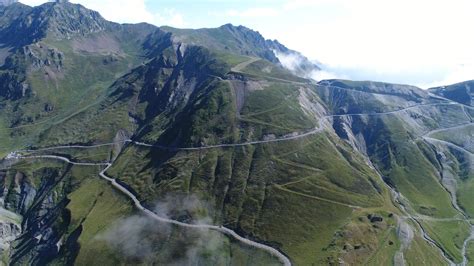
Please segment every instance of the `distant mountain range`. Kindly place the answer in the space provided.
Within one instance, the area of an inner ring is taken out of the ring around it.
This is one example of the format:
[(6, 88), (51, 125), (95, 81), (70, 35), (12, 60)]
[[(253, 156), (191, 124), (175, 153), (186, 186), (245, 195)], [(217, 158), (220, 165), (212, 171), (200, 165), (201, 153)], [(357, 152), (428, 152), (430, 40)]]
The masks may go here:
[(0, 159), (0, 247), (3, 264), (60, 265), (274, 265), (283, 264), (306, 265), (434, 265), (469, 263), (474, 257), (471, 220), (474, 213), (474, 80), (425, 91), (413, 86), (366, 81), (332, 80), (315, 81), (308, 78), (320, 68), (298, 52), (289, 49), (275, 40), (266, 40), (257, 32), (242, 26), (227, 25), (208, 29), (180, 29), (142, 24), (118, 24), (106, 20), (98, 13), (76, 4), (51, 2), (35, 7), (1, 0), (0, 13)]

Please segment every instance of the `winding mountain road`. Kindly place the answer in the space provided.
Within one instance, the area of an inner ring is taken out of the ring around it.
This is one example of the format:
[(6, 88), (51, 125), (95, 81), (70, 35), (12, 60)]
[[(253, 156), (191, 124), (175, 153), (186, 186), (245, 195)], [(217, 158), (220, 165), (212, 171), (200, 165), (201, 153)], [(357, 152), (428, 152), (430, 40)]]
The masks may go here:
[(404, 108), (398, 110), (376, 113), (358, 113), (348, 114), (330, 115), (324, 116), (320, 118), (318, 127), (310, 131), (304, 133), (296, 134), (290, 134), (279, 138), (264, 140), (252, 141), (240, 143), (224, 144), (213, 145), (197, 147), (172, 147), (161, 145), (148, 144), (143, 142), (128, 140), (127, 141), (139, 146), (145, 146), (143, 147), (166, 149), (184, 151), (195, 151), (208, 149), (223, 148), (227, 148), (243, 146), (263, 144), (287, 141), (295, 140), (320, 133), (324, 131), (324, 123), (329, 121), (330, 119), (340, 117), (363, 116), (377, 116), (394, 114), (406, 111), (417, 108), (429, 106), (438, 106), (455, 105), (458, 103), (452, 102), (447, 103), (439, 103), (425, 104), (415, 105)]
[[(304, 133), (296, 133), (278, 138), (265, 140), (244, 142), (242, 143), (224, 144), (196, 147), (171, 147), (160, 145), (154, 145), (131, 140), (87, 146), (76, 145), (52, 147), (35, 150), (27, 150), (26, 152), (46, 151), (57, 149), (82, 148), (87, 149), (113, 145), (117, 143), (122, 143), (126, 142), (134, 145), (146, 147), (184, 151), (196, 151), (208, 149), (234, 147), (272, 143), (295, 140), (323, 132), (325, 128), (324, 124), (334, 118), (340, 117), (363, 116), (375, 116), (388, 115), (428, 106), (438, 106), (463, 105), (450, 101), (442, 103), (419, 104), (396, 110), (377, 113), (359, 113), (349, 114), (327, 115), (320, 118), (317, 128)], [(189, 224), (162, 217), (144, 207), (133, 193), (132, 193), (114, 179), (106, 175), (107, 170), (112, 167), (112, 163), (76, 163), (64, 157), (51, 155), (43, 155), (37, 156), (22, 157), (25, 159), (51, 159), (60, 160), (73, 165), (92, 166), (106, 166), (104, 170), (100, 172), (100, 176), (112, 184), (117, 189), (130, 198), (138, 209), (157, 221), (184, 227), (198, 229), (204, 229), (217, 231), (230, 236), (243, 243), (254, 247), (266, 251), (276, 257), (286, 266), (291, 264), (290, 260), (283, 254), (277, 250), (271, 247), (242, 237), (232, 230), (222, 226), (198, 224)], [(424, 217), (418, 217), (410, 214), (403, 208), (403, 204), (399, 203), (402, 207), (406, 216), (402, 219), (409, 219), (414, 221), (421, 229), (423, 238), (431, 244), (439, 248), (444, 258), (451, 264), (453, 264), (446, 254), (443, 248), (426, 233), (419, 220), (429, 220)], [(424, 140), (440, 142), (473, 155), (472, 153), (462, 148), (451, 143), (423, 136)]]
[(471, 156), (474, 156), (474, 153), (468, 150), (463, 147), (453, 144), (453, 143), (442, 140), (429, 137), (424, 136), (423, 139), (427, 140), (429, 142), (435, 142), (443, 144), (448, 146), (452, 148), (467, 154)]
[(171, 224), (187, 228), (216, 231), (228, 235), (245, 244), (265, 251), (279, 259), (284, 266), (292, 266), (291, 261), (282, 253), (273, 247), (250, 240), (241, 236), (234, 231), (223, 226), (200, 224), (190, 224), (159, 216), (159, 215), (144, 207), (134, 194), (116, 181), (116, 179), (110, 177), (105, 173), (114, 165), (111, 163), (82, 163), (74, 162), (64, 157), (52, 155), (40, 155), (36, 156), (31, 156), (19, 157), (19, 159), (50, 159), (63, 161), (69, 164), (81, 166), (107, 166), (98, 174), (104, 179), (112, 184), (112, 186), (120, 191), (132, 200), (137, 208), (151, 218), (159, 222)]
[(42, 148), (34, 150), (20, 150), (20, 152), (31, 152), (46, 151), (58, 149), (69, 149), (73, 148), (88, 149), (113, 145), (115, 144), (127, 142), (139, 146), (164, 149), (186, 151), (194, 151), (219, 148), (227, 148), (252, 145), (271, 143), (295, 140), (320, 133), (324, 130), (324, 123), (329, 121), (330, 119), (340, 117), (363, 116), (378, 116), (394, 114), (417, 108), (429, 106), (435, 106), (458, 105), (454, 102), (450, 102), (448, 103), (441, 103), (423, 104), (411, 106), (402, 109), (391, 111), (376, 113), (358, 113), (348, 114), (328, 115), (320, 118), (318, 127), (308, 132), (297, 134), (291, 134), (278, 138), (273, 139), (252, 141), (240, 143), (223, 144), (195, 147), (174, 147), (152, 144), (136, 141), (129, 139), (122, 141), (100, 144), (87, 146), (83, 145), (74, 145), (66, 146), (68, 145), (61, 146)]
[[(448, 128), (444, 128), (431, 131), (427, 133), (421, 137), (423, 139), (427, 142), (432, 144), (436, 143), (446, 145), (446, 146), (461, 152), (467, 154), (471, 157), (474, 157), (474, 153), (461, 146), (459, 146), (453, 143), (443, 140), (430, 137), (429, 136), (436, 133), (450, 130), (454, 130), (466, 127), (474, 124), (474, 123), (470, 122), (472, 123), (468, 123)], [(460, 221), (464, 221), (468, 222), (471, 226), (470, 231), (471, 232), (469, 237), (465, 239), (462, 250), (463, 260), (460, 266), (468, 266), (469, 260), (467, 253), (467, 247), (470, 242), (474, 240), (474, 231), (473, 220), (468, 218), (469, 217), (464, 210), (459, 207), (456, 200), (456, 195), (451, 195), (453, 201), (453, 205), (458, 212), (459, 212), (466, 218), (462, 219), (457, 219)], [(450, 192), (450, 194), (457, 192), (455, 190), (454, 192)], [(453, 181), (456, 182), (456, 180)]]

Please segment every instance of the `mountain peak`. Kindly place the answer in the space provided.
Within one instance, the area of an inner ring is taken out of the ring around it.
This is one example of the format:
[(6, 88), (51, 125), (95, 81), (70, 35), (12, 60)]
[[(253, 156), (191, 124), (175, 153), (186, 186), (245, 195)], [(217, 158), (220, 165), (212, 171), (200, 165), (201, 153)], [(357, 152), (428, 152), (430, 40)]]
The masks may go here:
[(53, 5), (42, 5), (46, 8), (43, 10), (38, 10), (42, 17), (47, 17), (49, 21), (48, 30), (51, 33), (56, 37), (62, 38), (64, 37), (69, 38), (73, 35), (83, 35), (102, 31), (106, 29), (109, 22), (104, 19), (98, 12), (88, 9), (78, 4), (72, 4), (65, 0), (57, 0)]
[[(21, 6), (21, 12), (17, 11), (14, 16), (12, 15), (10, 19), (9, 27), (4, 28), (0, 28), (0, 42), (5, 43), (10, 43), (16, 46), (20, 46), (35, 42), (43, 38), (50, 37), (58, 39), (69, 39), (77, 35), (81, 36), (106, 30), (112, 23), (107, 21), (97, 12), (86, 8), (78, 4), (73, 4), (65, 0), (58, 0), (54, 2), (49, 2), (33, 8), (26, 6)], [(4, 3), (10, 3), (12, 0), (0, 0)], [(6, 9), (11, 9), (8, 5)]]

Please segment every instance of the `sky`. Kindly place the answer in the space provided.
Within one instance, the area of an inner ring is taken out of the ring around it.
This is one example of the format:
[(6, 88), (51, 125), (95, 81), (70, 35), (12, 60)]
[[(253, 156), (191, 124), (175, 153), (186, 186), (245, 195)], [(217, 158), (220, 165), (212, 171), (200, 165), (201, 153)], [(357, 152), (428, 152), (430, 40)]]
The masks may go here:
[[(228, 23), (246, 26), (260, 32), (265, 38), (278, 40), (291, 49), (299, 51), (312, 60), (320, 63), (329, 77), (359, 80), (373, 80), (416, 85), (425, 88), (449, 84), (474, 79), (474, 35), (469, 31), (474, 23), (474, 1), (470, 0), (70, 0), (98, 11), (107, 19), (118, 22), (147, 22), (160, 26), (165, 25), (182, 28), (192, 28), (215, 27)], [(30, 5), (42, 4), (45, 0), (19, 0)]]

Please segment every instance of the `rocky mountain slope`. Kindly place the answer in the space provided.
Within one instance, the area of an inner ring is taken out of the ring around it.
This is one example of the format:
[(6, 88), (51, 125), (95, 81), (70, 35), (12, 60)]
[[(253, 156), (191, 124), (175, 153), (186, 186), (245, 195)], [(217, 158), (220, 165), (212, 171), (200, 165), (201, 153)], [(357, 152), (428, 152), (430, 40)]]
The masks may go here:
[(19, 1), (17, 0), (1, 0), (0, 3), (0, 5), (6, 6), (10, 5), (14, 3), (16, 3)]
[(76, 264), (273, 265), (394, 264), (439, 265), (474, 261), (471, 224), (474, 207), (473, 123), (472, 90), (469, 82), (426, 91), (407, 85), (339, 80), (313, 81), (305, 78), (307, 71), (317, 71), (318, 67), (306, 59), (290, 70), (284, 67), (278, 55), (302, 55), (243, 26), (225, 25), (215, 29), (185, 30), (141, 24), (117, 24), (104, 20), (98, 13), (70, 3), (49, 3), (33, 8), (17, 3), (0, 8), (0, 157), (4, 157), (0, 164), (0, 224), (2, 261), (7, 264)]

